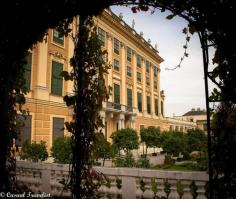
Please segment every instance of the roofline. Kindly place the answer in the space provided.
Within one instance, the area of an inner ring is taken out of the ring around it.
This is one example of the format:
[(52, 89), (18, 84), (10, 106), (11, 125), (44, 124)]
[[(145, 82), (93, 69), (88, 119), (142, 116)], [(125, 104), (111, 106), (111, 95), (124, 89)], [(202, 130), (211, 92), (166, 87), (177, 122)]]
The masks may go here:
[[(148, 51), (151, 56), (154, 60), (158, 60), (158, 62), (159, 64), (165, 60), (158, 54), (159, 52), (141, 36), (131, 27), (123, 20), (120, 18), (110, 10), (108, 10), (106, 9), (99, 17), (106, 20), (110, 23), (118, 28), (118, 30), (122, 30), (121, 33), (124, 32), (126, 33), (126, 37), (135, 42), (135, 44), (140, 46), (147, 51)], [(133, 34), (130, 34), (131, 33)]]

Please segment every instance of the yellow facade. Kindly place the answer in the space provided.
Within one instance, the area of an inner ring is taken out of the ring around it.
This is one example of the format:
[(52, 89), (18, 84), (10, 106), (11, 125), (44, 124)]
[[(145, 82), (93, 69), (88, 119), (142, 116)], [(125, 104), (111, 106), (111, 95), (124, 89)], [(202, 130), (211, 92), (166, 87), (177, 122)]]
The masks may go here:
[[(101, 17), (95, 18), (95, 23), (99, 28), (100, 37), (104, 40), (104, 49), (108, 51), (107, 62), (113, 65), (105, 76), (106, 84), (113, 88), (113, 92), (108, 101), (103, 103), (103, 108), (100, 113), (105, 125), (103, 131), (107, 139), (110, 140), (110, 134), (118, 129), (129, 127), (139, 131), (142, 127), (154, 126), (158, 127), (162, 130), (166, 130), (166, 123), (164, 117), (164, 93), (160, 88), (160, 64), (163, 60), (159, 55), (157, 50), (154, 48), (121, 19), (109, 11), (104, 11)], [(26, 97), (26, 103), (25, 108), (29, 109), (31, 117), (31, 124), (29, 128), (31, 135), (29, 139), (33, 141), (45, 140), (49, 149), (52, 145), (54, 131), (60, 131), (59, 127), (62, 122), (70, 121), (72, 117), (72, 111), (67, 108), (63, 100), (64, 95), (73, 93), (73, 83), (69, 81), (67, 82), (63, 81), (61, 85), (54, 90), (54, 86), (58, 83), (55, 75), (56, 67), (63, 67), (63, 70), (71, 70), (69, 61), (73, 54), (73, 42), (69, 37), (65, 38), (58, 37), (56, 31), (49, 29), (48, 34), (47, 41), (42, 43), (35, 45), (32, 51), (32, 61), (30, 91)], [(74, 31), (76, 21), (71, 25)], [(62, 89), (62, 91), (56, 89), (58, 88)]]

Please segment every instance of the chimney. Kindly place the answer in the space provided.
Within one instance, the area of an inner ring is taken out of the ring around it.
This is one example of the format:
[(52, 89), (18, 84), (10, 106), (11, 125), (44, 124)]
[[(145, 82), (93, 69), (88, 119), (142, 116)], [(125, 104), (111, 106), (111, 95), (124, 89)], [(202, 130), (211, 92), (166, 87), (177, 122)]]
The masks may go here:
[(197, 107), (197, 111), (200, 111), (202, 109), (198, 108)]
[(191, 111), (195, 111), (195, 108), (192, 108)]

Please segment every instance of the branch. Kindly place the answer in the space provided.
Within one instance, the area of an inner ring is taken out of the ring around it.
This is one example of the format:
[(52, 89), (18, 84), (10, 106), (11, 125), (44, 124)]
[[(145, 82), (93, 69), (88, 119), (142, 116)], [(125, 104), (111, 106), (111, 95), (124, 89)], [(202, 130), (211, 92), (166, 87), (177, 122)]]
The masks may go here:
[(208, 78), (222, 90), (224, 88), (219, 84), (221, 83), (218, 83), (215, 79), (211, 74), (212, 74), (212, 72), (208, 72), (207, 74)]
[(188, 43), (190, 41), (189, 30), (188, 28), (184, 28), (183, 31), (184, 34), (186, 34), (186, 41), (184, 45), (183, 44), (184, 52), (184, 53), (182, 57), (181, 57), (178, 65), (172, 68), (170, 68), (166, 67), (165, 70), (174, 70), (178, 68), (180, 68), (181, 65), (185, 57), (188, 57), (189, 54), (187, 53)]

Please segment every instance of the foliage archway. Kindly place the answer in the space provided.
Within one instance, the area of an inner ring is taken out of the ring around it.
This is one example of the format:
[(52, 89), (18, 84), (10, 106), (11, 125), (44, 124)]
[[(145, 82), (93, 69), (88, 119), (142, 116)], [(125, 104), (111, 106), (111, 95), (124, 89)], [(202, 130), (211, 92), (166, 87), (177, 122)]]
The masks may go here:
[[(0, 75), (0, 127), (1, 131), (0, 136), (0, 177), (1, 175), (0, 191), (8, 190), (9, 187), (6, 161), (9, 156), (9, 148), (11, 139), (15, 133), (15, 118), (16, 116), (15, 105), (24, 103), (23, 95), (27, 92), (23, 87), (22, 77), (23, 71), (23, 57), (25, 57), (27, 51), (35, 43), (43, 39), (48, 28), (53, 28), (59, 25), (66, 34), (68, 33), (68, 25), (76, 15), (90, 16), (99, 14), (104, 8), (108, 8), (111, 5), (132, 5), (134, 13), (139, 10), (146, 11), (150, 6), (163, 11), (169, 10), (174, 14), (168, 18), (178, 15), (189, 21), (189, 28), (198, 33), (202, 44), (205, 74), (206, 88), (207, 86), (207, 76), (219, 87), (219, 91), (213, 92), (214, 100), (236, 102), (236, 85), (235, 81), (236, 67), (236, 59), (235, 38), (236, 28), (234, 24), (227, 23), (234, 19), (236, 14), (233, 0), (209, 1), (187, 0), (189, 1), (159, 0), (116, 0), (88, 1), (83, 2), (76, 0), (71, 0), (65, 1), (61, 0), (55, 1), (28, 1), (14, 0), (10, 1), (4, 0), (1, 4), (1, 8), (9, 12), (0, 12), (1, 27), (0, 36), (0, 64), (3, 68)], [(216, 50), (215, 56), (213, 61), (217, 64), (213, 71), (208, 71), (208, 46), (213, 46)], [(206, 101), (208, 105), (208, 94), (206, 93)], [(208, 109), (208, 120), (209, 118), (209, 107)]]

